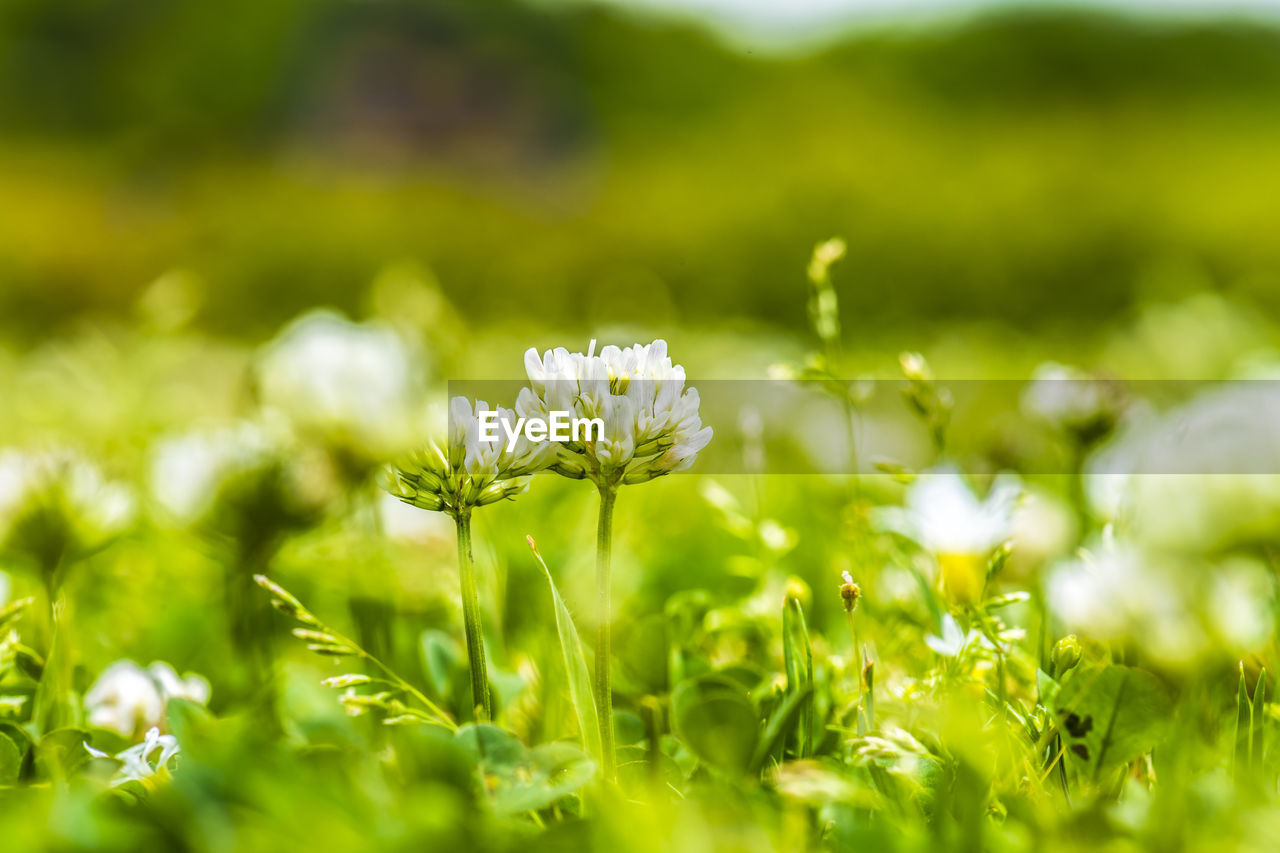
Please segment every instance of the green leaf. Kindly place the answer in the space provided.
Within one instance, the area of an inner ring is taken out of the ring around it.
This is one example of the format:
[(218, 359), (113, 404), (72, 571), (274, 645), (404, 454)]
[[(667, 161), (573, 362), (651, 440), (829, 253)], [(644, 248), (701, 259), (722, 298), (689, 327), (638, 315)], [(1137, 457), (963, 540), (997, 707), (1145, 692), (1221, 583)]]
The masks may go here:
[(744, 689), (734, 681), (715, 675), (707, 675), (683, 682), (677, 688), (672, 697), (673, 720), (676, 731), (695, 755), (704, 762), (720, 769), (743, 772), (750, 768), (759, 739), (759, 715)]
[(455, 736), (457, 743), (470, 753), (483, 771), (495, 771), (516, 766), (523, 760), (526, 751), (524, 745), (513, 735), (493, 724), (468, 724), (460, 728)]
[(1108, 771), (1126, 764), (1156, 746), (1164, 736), (1172, 706), (1171, 701), (1161, 682), (1153, 674), (1121, 665), (1073, 669), (1053, 699), (1054, 717), (1066, 747), (1066, 752), (1085, 778), (1097, 783)]
[(597, 712), (590, 674), (581, 642), (570, 613), (559, 593), (547, 565), (529, 537), (529, 544), (548, 582), (554, 607), (556, 625), (572, 704), (579, 723), (583, 745), (587, 752), (599, 762), (603, 755)]
[(53, 730), (41, 737), (36, 748), (37, 761), (46, 775), (56, 780), (66, 779), (91, 758), (84, 745), (89, 739), (89, 734), (85, 730), (67, 727)]
[(0, 786), (11, 786), (17, 783), (21, 770), (23, 755), (11, 739), (7, 737), (0, 737)]
[(454, 738), (474, 758), (491, 806), (496, 813), (513, 814), (542, 809), (575, 792), (589, 782), (596, 774), (596, 764), (576, 746), (566, 743), (548, 743), (530, 750), (511, 734), (491, 724), (473, 724), (462, 727)]
[[(784, 661), (786, 666), (788, 694), (811, 696), (813, 684), (813, 664), (812, 649), (802, 608), (798, 599), (788, 596), (784, 604), (783, 619), (783, 635)], [(814, 734), (814, 717), (812, 701), (805, 700), (799, 708), (796, 743), (798, 757), (802, 758), (812, 753)]]
[(663, 614), (652, 614), (641, 618), (627, 626), (625, 633), (615, 647), (620, 662), (628, 678), (635, 683), (638, 692), (657, 695), (666, 693), (669, 689), (669, 651), (670, 647), (668, 619)]
[(651, 790), (654, 785), (663, 785), (672, 790), (680, 790), (684, 781), (684, 775), (681, 769), (669, 755), (659, 751), (655, 756), (644, 745), (619, 746), (617, 771), (619, 784), (623, 791), (634, 793), (643, 793)]
[(441, 630), (430, 629), (422, 632), (419, 642), (424, 670), (429, 687), (435, 697), (449, 697), (453, 679), (460, 668), (463, 654), (456, 639)]

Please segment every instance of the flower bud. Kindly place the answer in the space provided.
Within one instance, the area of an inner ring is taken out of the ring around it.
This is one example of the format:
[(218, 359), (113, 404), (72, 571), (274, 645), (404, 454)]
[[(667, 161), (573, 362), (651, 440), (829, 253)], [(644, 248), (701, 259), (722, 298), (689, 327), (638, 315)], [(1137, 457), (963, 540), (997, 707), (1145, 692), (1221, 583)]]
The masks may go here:
[(861, 589), (853, 580), (852, 575), (847, 571), (843, 571), (842, 576), (844, 582), (840, 588), (840, 593), (846, 612), (851, 613), (856, 609), (859, 600), (861, 596)]
[(1052, 652), (1052, 663), (1054, 671), (1054, 676), (1059, 678), (1068, 671), (1077, 665), (1082, 655), (1082, 647), (1076, 635), (1072, 634), (1061, 639), (1056, 643)]

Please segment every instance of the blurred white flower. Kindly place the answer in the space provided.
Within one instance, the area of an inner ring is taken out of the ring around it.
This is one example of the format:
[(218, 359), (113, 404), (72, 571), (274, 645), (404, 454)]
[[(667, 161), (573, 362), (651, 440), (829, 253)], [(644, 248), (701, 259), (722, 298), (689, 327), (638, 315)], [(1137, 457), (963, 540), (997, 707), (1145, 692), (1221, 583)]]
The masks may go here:
[(72, 559), (94, 550), (122, 531), (133, 520), (135, 503), (132, 491), (123, 484), (107, 480), (97, 466), (72, 449), (60, 448), (41, 451), (0, 450), (0, 549), (14, 551), (34, 560), (47, 570), (66, 558)]
[(208, 680), (194, 673), (180, 677), (168, 663), (154, 662), (145, 670), (130, 660), (119, 660), (107, 667), (84, 696), (89, 725), (113, 730), (130, 737), (147, 728), (164, 724), (165, 705), (170, 699), (179, 698), (203, 704), (209, 700), (210, 690)]
[(979, 635), (975, 629), (966, 634), (951, 614), (944, 614), (942, 618), (941, 631), (941, 636), (931, 634), (925, 635), (925, 643), (932, 650), (945, 657), (958, 657), (962, 652), (970, 640), (978, 639)]
[(289, 526), (313, 517), (332, 495), (334, 486), (326, 465), (289, 445), (282, 429), (275, 423), (243, 421), (201, 428), (160, 440), (153, 449), (150, 476), (150, 489), (158, 505), (176, 521), (189, 526), (204, 525), (234, 533), (244, 533), (247, 527)]
[(1087, 464), (1086, 490), (1095, 513), (1115, 525), (1127, 538), (1156, 548), (1206, 553), (1235, 543), (1272, 537), (1280, 521), (1280, 434), (1273, 426), (1280, 421), (1280, 382), (1254, 381), (1217, 386), (1167, 413), (1133, 425), (1094, 455)]
[(121, 766), (111, 783), (115, 787), (133, 781), (147, 783), (157, 776), (167, 772), (168, 761), (180, 752), (176, 738), (172, 735), (162, 735), (157, 727), (152, 727), (146, 733), (142, 742), (126, 749), (112, 756), (85, 743), (85, 748), (94, 758), (113, 759), (121, 762)]
[(176, 519), (189, 524), (202, 520), (211, 510), (225, 486), (239, 478), (269, 470), (275, 464), (279, 454), (277, 442), (259, 425), (247, 421), (226, 426), (200, 429), (161, 440), (154, 448), (151, 469), (151, 490), (158, 503)]
[(1118, 401), (1115, 387), (1081, 369), (1052, 362), (1047, 362), (1037, 367), (1029, 384), (1022, 395), (1021, 406), (1025, 412), (1057, 428), (1070, 430), (1086, 437), (1095, 438), (1113, 426), (1118, 413)]
[(1208, 652), (1216, 651), (1231, 659), (1260, 650), (1271, 638), (1271, 605), (1274, 598), (1273, 583), (1260, 565), (1238, 559), (1228, 560), (1218, 565), (1205, 564), (1185, 556), (1151, 551), (1131, 542), (1108, 539), (1092, 551), (1055, 566), (1048, 579), (1048, 600), (1054, 612), (1069, 629), (1103, 642), (1136, 641), (1149, 656), (1168, 666), (1187, 666)]
[(1025, 576), (1040, 565), (1069, 553), (1076, 543), (1079, 525), (1075, 513), (1061, 497), (1047, 490), (1028, 487), (1016, 502), (1012, 517), (1010, 537), (1016, 544), (1009, 557), (1007, 568), (1012, 576)]
[(540, 355), (534, 348), (526, 352), (525, 365), (531, 388), (521, 390), (516, 409), (524, 417), (548, 418), (551, 412), (569, 412), (573, 418), (602, 419), (605, 428), (600, 438), (560, 444), (556, 470), (570, 477), (589, 477), (600, 484), (637, 483), (689, 468), (712, 437), (712, 429), (701, 425), (698, 390), (685, 387), (685, 370), (671, 361), (663, 339), (647, 345), (637, 345), (624, 349), (608, 345), (596, 356), (594, 340), (586, 353), (571, 353), (561, 347)]
[(1016, 477), (1006, 474), (998, 476), (984, 500), (978, 498), (956, 469), (944, 466), (919, 475), (907, 491), (905, 508), (885, 508), (879, 515), (881, 526), (909, 537), (937, 558), (943, 586), (949, 597), (957, 604), (971, 604), (977, 601), (985, 584), (986, 561), (996, 547), (1011, 538), (1015, 505), (1021, 492), (1021, 485)]
[[(393, 481), (387, 490), (403, 501), (425, 509), (456, 514), (514, 496), (528, 487), (525, 478), (547, 467), (555, 458), (557, 445), (549, 441), (533, 442), (521, 431), (513, 443), (509, 442), (507, 429), (514, 430), (518, 417), (514, 411), (501, 407), (490, 408), (484, 400), (474, 403), (459, 395), (450, 401), (447, 444), (443, 449), (435, 443), (392, 471)], [(482, 437), (480, 414), (495, 411), (499, 423), (491, 438)]]
[(281, 412), (300, 433), (346, 452), (378, 460), (391, 457), (409, 447), (421, 394), (421, 356), (413, 352), (392, 328), (376, 323), (355, 323), (334, 312), (320, 309), (303, 315), (284, 328), (262, 353), (258, 373), (260, 399), (265, 407)]

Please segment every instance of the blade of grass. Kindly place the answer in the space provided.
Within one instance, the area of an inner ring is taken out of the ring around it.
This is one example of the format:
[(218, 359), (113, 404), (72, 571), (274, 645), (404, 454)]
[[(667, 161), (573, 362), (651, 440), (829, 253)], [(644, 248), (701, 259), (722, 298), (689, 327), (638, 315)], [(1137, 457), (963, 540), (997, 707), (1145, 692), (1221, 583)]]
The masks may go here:
[(1240, 674), (1237, 693), (1237, 712), (1234, 745), (1234, 770), (1236, 774), (1240, 773), (1241, 769), (1248, 766), (1250, 754), (1250, 740), (1252, 732), (1252, 709), (1250, 705), (1243, 668), (1242, 661), (1239, 668)]
[[(788, 679), (788, 692), (795, 693), (806, 689), (811, 692), (813, 688), (813, 664), (812, 649), (802, 608), (798, 599), (788, 596), (785, 602), (783, 618), (784, 654)], [(797, 749), (801, 758), (813, 753), (814, 744), (814, 710), (811, 700), (804, 708), (800, 716)], [(797, 655), (797, 651), (803, 655), (803, 674)]]
[(776, 754), (781, 744), (785, 741), (787, 732), (796, 724), (798, 718), (807, 708), (811, 708), (812, 685), (806, 685), (795, 691), (789, 691), (770, 717), (751, 763), (752, 770), (758, 773), (770, 756)]
[(1265, 744), (1266, 711), (1265, 703), (1266, 671), (1264, 667), (1260, 672), (1254, 691), (1251, 710), (1251, 766), (1256, 768), (1262, 766)]
[(597, 708), (594, 698), (590, 673), (580, 639), (568, 609), (560, 595), (545, 561), (540, 554), (532, 537), (526, 536), (527, 541), (548, 582), (554, 605), (556, 625), (572, 704), (579, 723), (584, 748), (598, 763), (603, 761), (602, 741), (597, 723)]

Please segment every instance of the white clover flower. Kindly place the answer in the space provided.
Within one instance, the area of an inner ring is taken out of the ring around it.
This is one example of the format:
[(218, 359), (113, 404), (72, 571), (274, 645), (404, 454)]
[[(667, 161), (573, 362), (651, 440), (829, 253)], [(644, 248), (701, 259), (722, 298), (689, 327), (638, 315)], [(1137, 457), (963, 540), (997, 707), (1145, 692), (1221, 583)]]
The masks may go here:
[(75, 451), (61, 448), (43, 451), (0, 450), (0, 550), (9, 550), (34, 559), (46, 570), (66, 558), (74, 558), (97, 549), (123, 530), (133, 519), (135, 508), (134, 494), (127, 486), (106, 479), (98, 467)]
[(976, 602), (985, 583), (985, 562), (995, 548), (1009, 539), (1013, 531), (1014, 511), (1022, 487), (1015, 476), (1004, 474), (999, 476), (984, 499), (979, 499), (953, 467), (942, 467), (921, 474), (907, 491), (905, 508), (888, 508), (880, 514), (881, 526), (910, 538), (937, 557), (943, 586), (955, 603), (971, 604)]
[(712, 437), (712, 429), (701, 425), (698, 390), (685, 387), (685, 370), (668, 357), (665, 341), (658, 340), (648, 345), (637, 345), (624, 349), (608, 345), (596, 356), (594, 340), (585, 355), (558, 348), (539, 355), (534, 348), (525, 353), (525, 365), (531, 388), (521, 390), (516, 409), (524, 417), (548, 418), (552, 412), (569, 412), (572, 418), (599, 419), (604, 423), (603, 435), (593, 439), (563, 443), (555, 470), (570, 477), (588, 476), (599, 484), (637, 483), (689, 468)]
[[(391, 472), (393, 479), (388, 491), (403, 501), (425, 509), (457, 514), (513, 496), (525, 490), (527, 477), (547, 467), (555, 459), (556, 445), (550, 441), (537, 442), (530, 440), (522, 431), (512, 440), (518, 418), (514, 411), (501, 407), (491, 408), (484, 400), (473, 403), (463, 396), (451, 399), (446, 447), (434, 444)], [(496, 412), (497, 422), (491, 438), (485, 438), (481, 426), (481, 414)]]
[(422, 387), (420, 359), (391, 327), (375, 323), (355, 323), (330, 310), (308, 312), (285, 327), (265, 348), (258, 366), (259, 394), (265, 408), (281, 412), (298, 432), (347, 453), (381, 459), (403, 452), (410, 441)]
[(203, 704), (208, 701), (210, 693), (209, 682), (201, 676), (191, 673), (181, 678), (168, 663), (154, 662), (145, 670), (130, 660), (119, 660), (107, 667), (84, 696), (89, 725), (113, 730), (128, 737), (147, 728), (163, 724), (166, 703), (171, 699), (180, 698)]
[(121, 762), (121, 766), (111, 782), (113, 788), (134, 780), (148, 785), (153, 782), (154, 777), (167, 775), (168, 769), (168, 762), (180, 752), (178, 741), (173, 735), (162, 735), (157, 727), (152, 727), (146, 733), (143, 741), (112, 756), (85, 743), (85, 748), (92, 757), (106, 759), (112, 759)]

